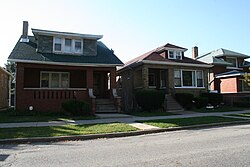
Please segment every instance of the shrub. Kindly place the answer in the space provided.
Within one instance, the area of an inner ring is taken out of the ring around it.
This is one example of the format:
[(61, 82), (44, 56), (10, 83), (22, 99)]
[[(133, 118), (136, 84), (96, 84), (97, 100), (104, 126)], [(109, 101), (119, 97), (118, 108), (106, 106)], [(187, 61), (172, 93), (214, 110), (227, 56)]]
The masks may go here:
[(250, 107), (250, 103), (245, 101), (237, 101), (239, 102), (235, 102), (234, 101), (233, 106), (240, 107)]
[(207, 97), (208, 99), (208, 103), (209, 103), (214, 106), (216, 106), (220, 104), (223, 100), (223, 98), (222, 94), (216, 93), (203, 93), (202, 92), (201, 97)]
[(63, 103), (62, 104), (63, 109), (67, 112), (68, 112), (74, 116), (82, 116), (91, 115), (91, 113), (90, 104), (84, 101), (72, 100), (68, 100), (70, 101), (67, 101)]
[(192, 103), (194, 102), (192, 102), (194, 97), (193, 94), (187, 93), (176, 93), (175, 96), (175, 98), (177, 101), (178, 102), (186, 109), (191, 109), (192, 107)]
[(206, 97), (198, 97), (194, 98), (195, 103), (195, 107), (199, 109), (199, 108), (206, 107), (208, 103), (208, 98)]
[(154, 109), (159, 109), (162, 105), (164, 101), (165, 97), (165, 93), (163, 91), (153, 90), (148, 90), (145, 89), (137, 91), (135, 95), (137, 103), (143, 110), (147, 111), (156, 110)]

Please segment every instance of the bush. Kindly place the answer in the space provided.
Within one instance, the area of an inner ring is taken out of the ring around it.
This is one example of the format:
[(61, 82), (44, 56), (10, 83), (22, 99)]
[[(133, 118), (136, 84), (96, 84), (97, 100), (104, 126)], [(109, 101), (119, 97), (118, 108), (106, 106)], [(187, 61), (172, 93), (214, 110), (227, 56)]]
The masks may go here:
[(250, 107), (250, 103), (245, 101), (237, 101), (239, 102), (235, 102), (234, 101), (233, 106), (240, 107)]
[(199, 109), (203, 107), (206, 107), (208, 103), (208, 98), (206, 97), (198, 97), (194, 98), (195, 103), (195, 107)]
[(62, 108), (67, 112), (68, 112), (74, 116), (84, 116), (91, 115), (91, 113), (90, 104), (84, 101), (72, 100), (68, 100), (70, 101), (67, 101), (63, 103), (62, 104)]
[(192, 103), (194, 102), (192, 102), (194, 98), (193, 94), (187, 93), (176, 93), (175, 96), (175, 98), (177, 101), (178, 102), (186, 109), (191, 109), (192, 107)]
[(164, 101), (165, 97), (165, 93), (163, 91), (153, 90), (146, 90), (145, 89), (137, 91), (135, 95), (137, 103), (143, 110), (148, 111), (159, 109), (162, 105)]
[(209, 102), (212, 106), (216, 106), (220, 104), (221, 104), (222, 100), (223, 102), (223, 98), (222, 94), (216, 93), (203, 93), (202, 92), (201, 97), (207, 97), (208, 99), (208, 104)]

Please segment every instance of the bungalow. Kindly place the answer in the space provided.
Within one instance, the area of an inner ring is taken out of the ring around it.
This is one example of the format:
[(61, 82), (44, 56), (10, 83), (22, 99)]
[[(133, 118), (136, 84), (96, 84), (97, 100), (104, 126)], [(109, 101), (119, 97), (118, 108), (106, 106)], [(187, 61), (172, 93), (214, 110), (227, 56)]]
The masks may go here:
[[(250, 58), (250, 56), (248, 55), (225, 49), (221, 48), (216, 50), (215, 50), (203, 55), (195, 57), (192, 57), (195, 59), (209, 64), (213, 66), (211, 68), (209, 71), (209, 83), (210, 89), (224, 94), (231, 93), (239, 93), (246, 92), (250, 90), (250, 88), (244, 81), (244, 74), (248, 72), (249, 72), (249, 68), (250, 66), (249, 62), (245, 61), (248, 58)], [(198, 53), (198, 49), (197, 47), (197, 51)]]
[(168, 43), (164, 45), (148, 52), (128, 62), (118, 70), (118, 75), (120, 75), (121, 85), (121, 94), (123, 101), (124, 110), (128, 112), (129, 111), (136, 107), (136, 102), (134, 96), (134, 92), (139, 89), (156, 89), (160, 90), (165, 91), (166, 95), (167, 102), (171, 102), (166, 105), (167, 110), (180, 109), (178, 105), (173, 106), (174, 102), (172, 97), (177, 93), (182, 93), (184, 92), (191, 93), (197, 96), (202, 92), (206, 92), (208, 89), (208, 73), (209, 65), (200, 61), (189, 58), (184, 56), (184, 52), (188, 49)]
[(99, 35), (83, 34), (36, 29), (32, 29), (33, 36), (28, 36), (28, 21), (23, 21), (23, 34), (17, 42), (13, 50), (9, 56), (8, 61), (16, 63), (16, 104), (15, 106), (17, 110), (53, 111), (58, 111), (62, 110), (61, 105), (64, 101), (72, 99), (83, 100), (87, 101), (91, 104), (93, 113), (97, 111), (101, 112), (106, 109), (98, 105), (108, 104), (112, 107), (109, 111), (120, 112), (120, 99), (117, 95), (116, 90), (116, 67), (124, 64), (116, 57), (113, 51), (107, 48), (100, 40), (103, 36)]

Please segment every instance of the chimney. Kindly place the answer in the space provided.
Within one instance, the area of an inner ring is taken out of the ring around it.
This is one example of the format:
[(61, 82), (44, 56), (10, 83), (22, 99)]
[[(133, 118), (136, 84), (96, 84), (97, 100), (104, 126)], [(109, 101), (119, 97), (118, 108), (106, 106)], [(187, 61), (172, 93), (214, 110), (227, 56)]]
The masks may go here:
[(192, 58), (195, 59), (198, 57), (198, 47), (196, 46), (195, 45), (192, 49)]
[(28, 21), (23, 21), (23, 30), (20, 42), (29, 42), (28, 35)]

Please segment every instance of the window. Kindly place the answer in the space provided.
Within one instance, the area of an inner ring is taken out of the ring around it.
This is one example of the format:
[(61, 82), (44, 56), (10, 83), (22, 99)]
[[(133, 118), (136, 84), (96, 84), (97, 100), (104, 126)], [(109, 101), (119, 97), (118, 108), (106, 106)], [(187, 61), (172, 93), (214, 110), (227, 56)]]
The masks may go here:
[(160, 86), (161, 88), (165, 88), (166, 86), (166, 71), (165, 70), (161, 70), (160, 73)]
[(240, 82), (240, 91), (243, 91), (241, 92), (246, 91), (250, 91), (250, 85), (248, 85), (244, 79), (241, 79)]
[(72, 47), (72, 40), (70, 39), (65, 39), (65, 52), (73, 52), (71, 51)]
[(175, 70), (174, 73), (174, 81), (175, 87), (204, 87), (203, 71), (187, 70)]
[(149, 73), (149, 78), (148, 76), (149, 80), (149, 86), (156, 86), (155, 78), (155, 74), (153, 73)]
[(62, 39), (60, 38), (55, 38), (54, 41), (54, 50), (57, 51), (61, 51), (62, 49)]
[(232, 58), (228, 57), (226, 59), (227, 63), (228, 62), (232, 64), (233, 65), (228, 65), (231, 67), (236, 67), (237, 68), (238, 67), (237, 62), (237, 58), (230, 57)]
[(64, 53), (79, 54), (83, 52), (83, 41), (79, 39), (60, 38), (55, 37), (54, 40), (54, 46), (53, 51), (57, 53)]
[(174, 73), (174, 81), (175, 87), (181, 87), (181, 70), (175, 70)]
[(172, 50), (168, 51), (168, 58), (171, 59), (177, 59), (181, 60), (182, 58), (182, 52), (180, 51), (170, 51)]
[(41, 72), (40, 77), (40, 82), (41, 88), (69, 88), (69, 73), (65, 72)]

